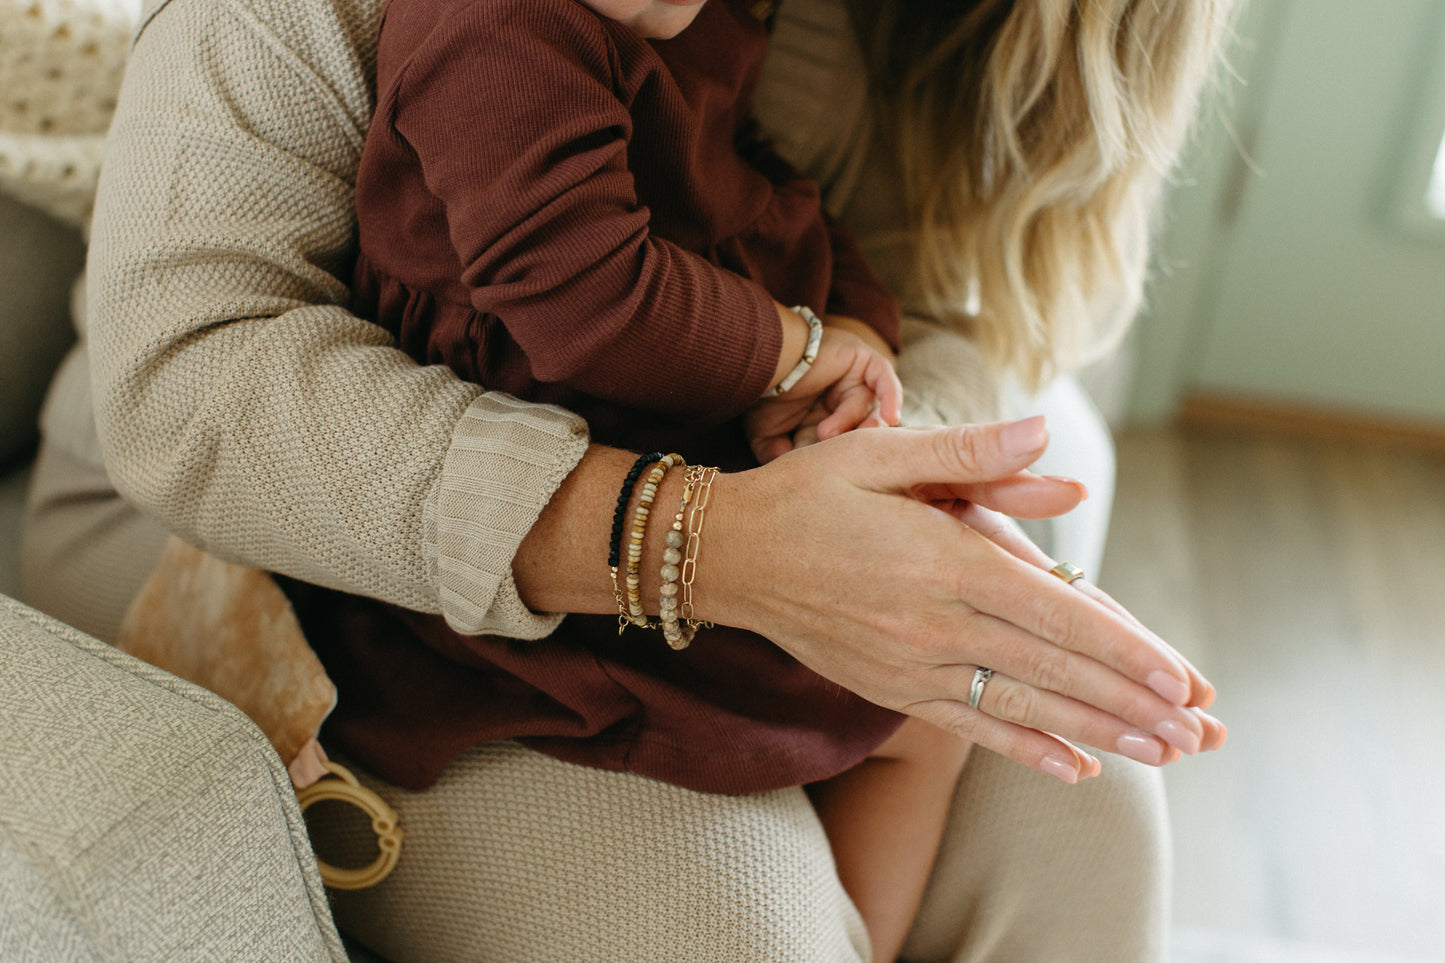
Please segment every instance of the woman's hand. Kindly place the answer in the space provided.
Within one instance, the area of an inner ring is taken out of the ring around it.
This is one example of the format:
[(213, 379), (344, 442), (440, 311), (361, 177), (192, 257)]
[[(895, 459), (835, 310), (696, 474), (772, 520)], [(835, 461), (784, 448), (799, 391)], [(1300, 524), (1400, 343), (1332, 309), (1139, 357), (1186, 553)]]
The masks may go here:
[[(1091, 586), (1070, 585), (1047, 573), (1051, 562), (991, 512), (1038, 518), (1067, 511), (1085, 495), (1079, 483), (1024, 472), (1048, 441), (1040, 418), (1012, 424), (851, 433), (786, 455), (761, 469), (717, 478), (714, 491), (706, 572), (695, 588), (699, 615), (759, 632), (827, 678), (880, 705), (913, 715), (1070, 783), (1096, 773), (1098, 763), (1063, 740), (1080, 741), (1157, 765), (1223, 743), (1224, 727), (1198, 708), (1211, 702), (1214, 690), (1179, 654)], [(970, 683), (980, 665), (995, 670), (977, 709), (967, 707)]]

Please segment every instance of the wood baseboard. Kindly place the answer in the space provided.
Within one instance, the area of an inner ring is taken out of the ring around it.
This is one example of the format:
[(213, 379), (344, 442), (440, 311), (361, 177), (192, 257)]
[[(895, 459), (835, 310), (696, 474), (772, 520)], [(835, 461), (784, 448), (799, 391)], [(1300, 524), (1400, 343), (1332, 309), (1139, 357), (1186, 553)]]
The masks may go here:
[(1302, 437), (1340, 443), (1381, 445), (1445, 453), (1445, 422), (1394, 417), (1229, 395), (1194, 394), (1184, 399), (1178, 415), (1179, 424), (1191, 429), (1245, 431)]

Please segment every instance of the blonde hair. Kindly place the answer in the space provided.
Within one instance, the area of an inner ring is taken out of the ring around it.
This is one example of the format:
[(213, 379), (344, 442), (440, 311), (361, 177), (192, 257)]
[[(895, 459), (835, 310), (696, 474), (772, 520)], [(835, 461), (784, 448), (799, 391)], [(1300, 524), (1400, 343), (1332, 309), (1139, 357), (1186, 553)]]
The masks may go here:
[(1162, 190), (1184, 144), (1230, 18), (1233, 0), (930, 0), (852, 0), (860, 37), (867, 38), (870, 72), (902, 171), (902, 186), (910, 217), (915, 275), (905, 298), (917, 309), (967, 333), (993, 362), (1033, 388), (1108, 351), (1119, 341), (1142, 301), (1151, 235)]

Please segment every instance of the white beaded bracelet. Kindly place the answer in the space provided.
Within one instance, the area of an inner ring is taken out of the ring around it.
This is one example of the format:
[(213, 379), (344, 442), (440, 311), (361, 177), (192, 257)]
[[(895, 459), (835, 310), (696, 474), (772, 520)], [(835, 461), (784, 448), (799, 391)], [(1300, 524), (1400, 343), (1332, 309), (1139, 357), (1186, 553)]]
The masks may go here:
[(797, 384), (809, 370), (816, 359), (823, 332), (823, 323), (808, 306), (799, 305), (790, 308), (809, 324), (809, 334), (802, 359), (784, 378), (778, 385), (764, 393), (763, 397), (774, 397), (785, 393)]

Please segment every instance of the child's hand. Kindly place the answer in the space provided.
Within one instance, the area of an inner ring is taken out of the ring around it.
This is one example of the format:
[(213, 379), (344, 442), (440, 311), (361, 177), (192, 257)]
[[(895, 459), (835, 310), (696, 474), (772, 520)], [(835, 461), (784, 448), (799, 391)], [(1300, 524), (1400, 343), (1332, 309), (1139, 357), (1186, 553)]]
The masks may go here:
[(851, 332), (835, 327), (825, 327), (816, 359), (806, 375), (786, 393), (759, 401), (743, 417), (753, 453), (762, 464), (792, 450), (859, 428), (896, 425), (901, 417), (902, 389), (890, 361)]

